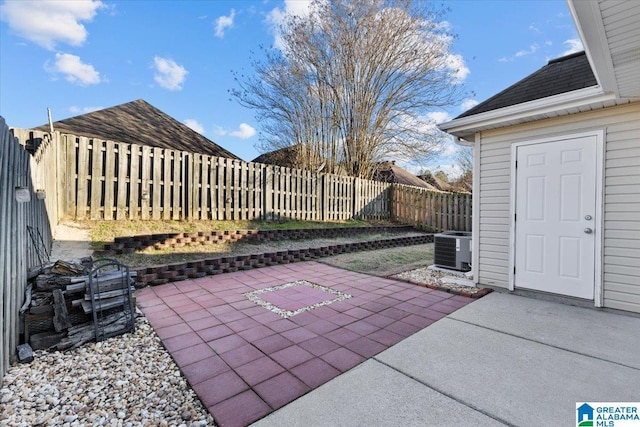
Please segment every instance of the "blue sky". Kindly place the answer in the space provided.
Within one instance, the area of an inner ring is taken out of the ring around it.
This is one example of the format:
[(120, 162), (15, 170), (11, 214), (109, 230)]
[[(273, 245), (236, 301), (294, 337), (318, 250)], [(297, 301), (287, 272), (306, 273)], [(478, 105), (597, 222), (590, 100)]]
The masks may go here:
[[(258, 142), (259, 128), (252, 112), (229, 98), (228, 89), (235, 87), (232, 71), (251, 73), (251, 53), (259, 53), (259, 45), (273, 46), (275, 34), (274, 24), (283, 13), (305, 13), (307, 1), (133, 1), (83, 0), (50, 2), (43, 0), (3, 0), (0, 4), (0, 113), (11, 127), (29, 128), (47, 123), (47, 107), (51, 108), (54, 121), (139, 99), (143, 99), (244, 159), (251, 160), (261, 153), (254, 147)], [(450, 11), (444, 18), (458, 37), (450, 49), (460, 63), (467, 95), (461, 105), (430, 113), (435, 121), (443, 121), (486, 99), (541, 67), (549, 60), (581, 49), (579, 38), (564, 0), (513, 1), (443, 1)], [(443, 146), (439, 160), (427, 167), (451, 171), (455, 146), (450, 142)]]

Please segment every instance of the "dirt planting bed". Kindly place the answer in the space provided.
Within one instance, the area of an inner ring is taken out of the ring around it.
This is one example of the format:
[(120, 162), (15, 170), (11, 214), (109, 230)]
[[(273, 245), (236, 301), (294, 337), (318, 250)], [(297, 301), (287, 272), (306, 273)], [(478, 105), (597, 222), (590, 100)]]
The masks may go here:
[[(142, 287), (148, 285), (155, 285), (212, 275), (294, 262), (314, 260), (325, 257), (346, 253), (425, 244), (433, 241), (433, 234), (412, 233), (412, 235), (399, 237), (390, 237), (371, 240), (342, 243), (327, 244), (320, 246), (315, 246), (316, 240), (298, 242), (302, 247), (266, 252), (258, 251), (254, 253), (209, 258), (197, 260), (144, 267), (134, 268), (137, 272), (136, 287)], [(287, 246), (291, 247), (291, 242), (287, 242)], [(255, 248), (262, 248), (262, 244)]]

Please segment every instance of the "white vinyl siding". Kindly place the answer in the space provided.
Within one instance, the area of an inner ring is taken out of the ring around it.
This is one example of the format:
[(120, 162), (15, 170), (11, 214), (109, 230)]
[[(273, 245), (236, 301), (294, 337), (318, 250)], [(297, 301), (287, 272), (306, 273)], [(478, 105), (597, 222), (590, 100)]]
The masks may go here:
[(605, 129), (604, 226), (604, 243), (602, 263), (604, 307), (640, 312), (640, 102), (593, 111), (483, 132), (480, 136), (480, 191), (476, 199), (480, 205), (478, 282), (482, 284), (508, 288), (509, 280), (509, 237), (511, 218), (509, 218), (510, 196), (510, 147), (512, 143), (543, 138), (568, 135), (591, 130)]

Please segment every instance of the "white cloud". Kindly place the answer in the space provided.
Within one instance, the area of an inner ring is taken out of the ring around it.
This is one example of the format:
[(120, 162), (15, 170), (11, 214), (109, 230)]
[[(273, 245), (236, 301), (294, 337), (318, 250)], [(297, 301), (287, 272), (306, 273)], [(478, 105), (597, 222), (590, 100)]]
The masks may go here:
[(531, 45), (530, 45), (529, 49), (524, 49), (519, 51), (515, 53), (515, 57), (521, 57), (535, 53), (539, 48), (539, 44), (535, 43)]
[(69, 106), (69, 111), (74, 114), (85, 114), (104, 109), (105, 108), (101, 106), (95, 107), (90, 107), (92, 106), (87, 107)]
[(469, 68), (465, 64), (464, 59), (462, 55), (456, 54), (449, 54), (446, 59), (446, 63), (448, 68), (453, 72), (454, 78), (454, 83), (462, 83), (470, 73)]
[(177, 64), (174, 60), (168, 58), (154, 57), (154, 65), (156, 72), (154, 79), (161, 87), (170, 90), (181, 90), (186, 76), (189, 72), (182, 66)]
[(452, 179), (456, 179), (462, 175), (462, 169), (460, 165), (454, 164), (442, 164), (438, 166), (438, 168), (434, 173), (434, 174), (440, 171), (444, 172), (450, 180)]
[(64, 43), (74, 46), (82, 45), (86, 39), (88, 33), (81, 21), (90, 22), (96, 14), (99, 9), (105, 7), (100, 0), (87, 0), (65, 1), (43, 0), (32, 1), (22, 0), (20, 1), (5, 1), (2, 5), (3, 9), (2, 18), (16, 34), (49, 50), (53, 50), (57, 43)]
[(184, 119), (184, 124), (193, 130), (203, 135), (204, 135), (204, 128), (197, 120), (193, 119), (186, 119), (185, 121)]
[(499, 58), (497, 62), (502, 62), (504, 63), (509, 62), (513, 62), (516, 58), (520, 58), (529, 55), (533, 54), (539, 50), (540, 46), (538, 43), (534, 43), (530, 45), (528, 49), (524, 49), (520, 50), (510, 57), (506, 57), (504, 56)]
[(562, 56), (563, 56), (578, 52), (585, 50), (584, 49), (583, 45), (580, 39), (567, 39), (563, 44), (568, 48), (563, 52)]
[(439, 111), (435, 112), (431, 112), (427, 113), (427, 117), (429, 121), (435, 125), (438, 124), (446, 122), (451, 120), (452, 118), (449, 113), (442, 111)]
[(460, 106), (460, 110), (463, 111), (463, 112), (468, 110), (479, 104), (479, 102), (473, 99), (465, 99)]
[(224, 127), (219, 126), (215, 126), (214, 133), (214, 135), (220, 137), (220, 136), (224, 136), (228, 134), (228, 131), (223, 128)]
[(535, 23), (533, 23), (529, 25), (529, 30), (535, 33), (540, 34), (543, 32), (537, 27)]
[(251, 126), (245, 123), (241, 123), (238, 130), (229, 132), (229, 135), (240, 138), (245, 140), (250, 138), (256, 134), (256, 130)]
[(229, 28), (232, 28), (234, 24), (235, 10), (232, 8), (229, 16), (221, 16), (217, 18), (216, 23), (215, 35), (220, 38), (223, 38), (225, 30)]
[(219, 137), (228, 135), (231, 136), (246, 140), (250, 138), (256, 134), (256, 130), (250, 125), (245, 123), (241, 123), (237, 130), (228, 130), (220, 126), (216, 126), (214, 130), (214, 135)]
[(79, 56), (65, 53), (57, 53), (55, 56), (56, 60), (52, 67), (48, 64), (44, 65), (47, 72), (54, 73), (60, 73), (64, 75), (66, 80), (74, 84), (85, 86), (93, 84), (97, 84), (101, 82), (100, 74), (94, 69), (92, 65), (83, 63), (82, 62)]
[(311, 0), (284, 0), (284, 10), (277, 7), (270, 11), (267, 16), (267, 22), (273, 25), (279, 25), (283, 23), (285, 18), (287, 15), (304, 17), (309, 15), (310, 12)]
[(281, 50), (283, 46), (279, 26), (283, 23), (287, 16), (297, 16), (302, 17), (310, 15), (311, 0), (284, 0), (284, 10), (277, 7), (273, 9), (267, 14), (266, 21), (271, 26), (271, 30), (274, 36), (274, 46)]

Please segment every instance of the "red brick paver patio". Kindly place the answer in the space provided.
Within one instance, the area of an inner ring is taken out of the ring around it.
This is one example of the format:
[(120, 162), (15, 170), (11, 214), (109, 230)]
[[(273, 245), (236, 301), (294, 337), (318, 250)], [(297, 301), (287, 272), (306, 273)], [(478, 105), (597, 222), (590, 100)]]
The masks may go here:
[(207, 277), (136, 290), (137, 302), (203, 403), (221, 426), (244, 426), (261, 418), (472, 301), (472, 299), (406, 283), (343, 270), (315, 262), (305, 262)]

